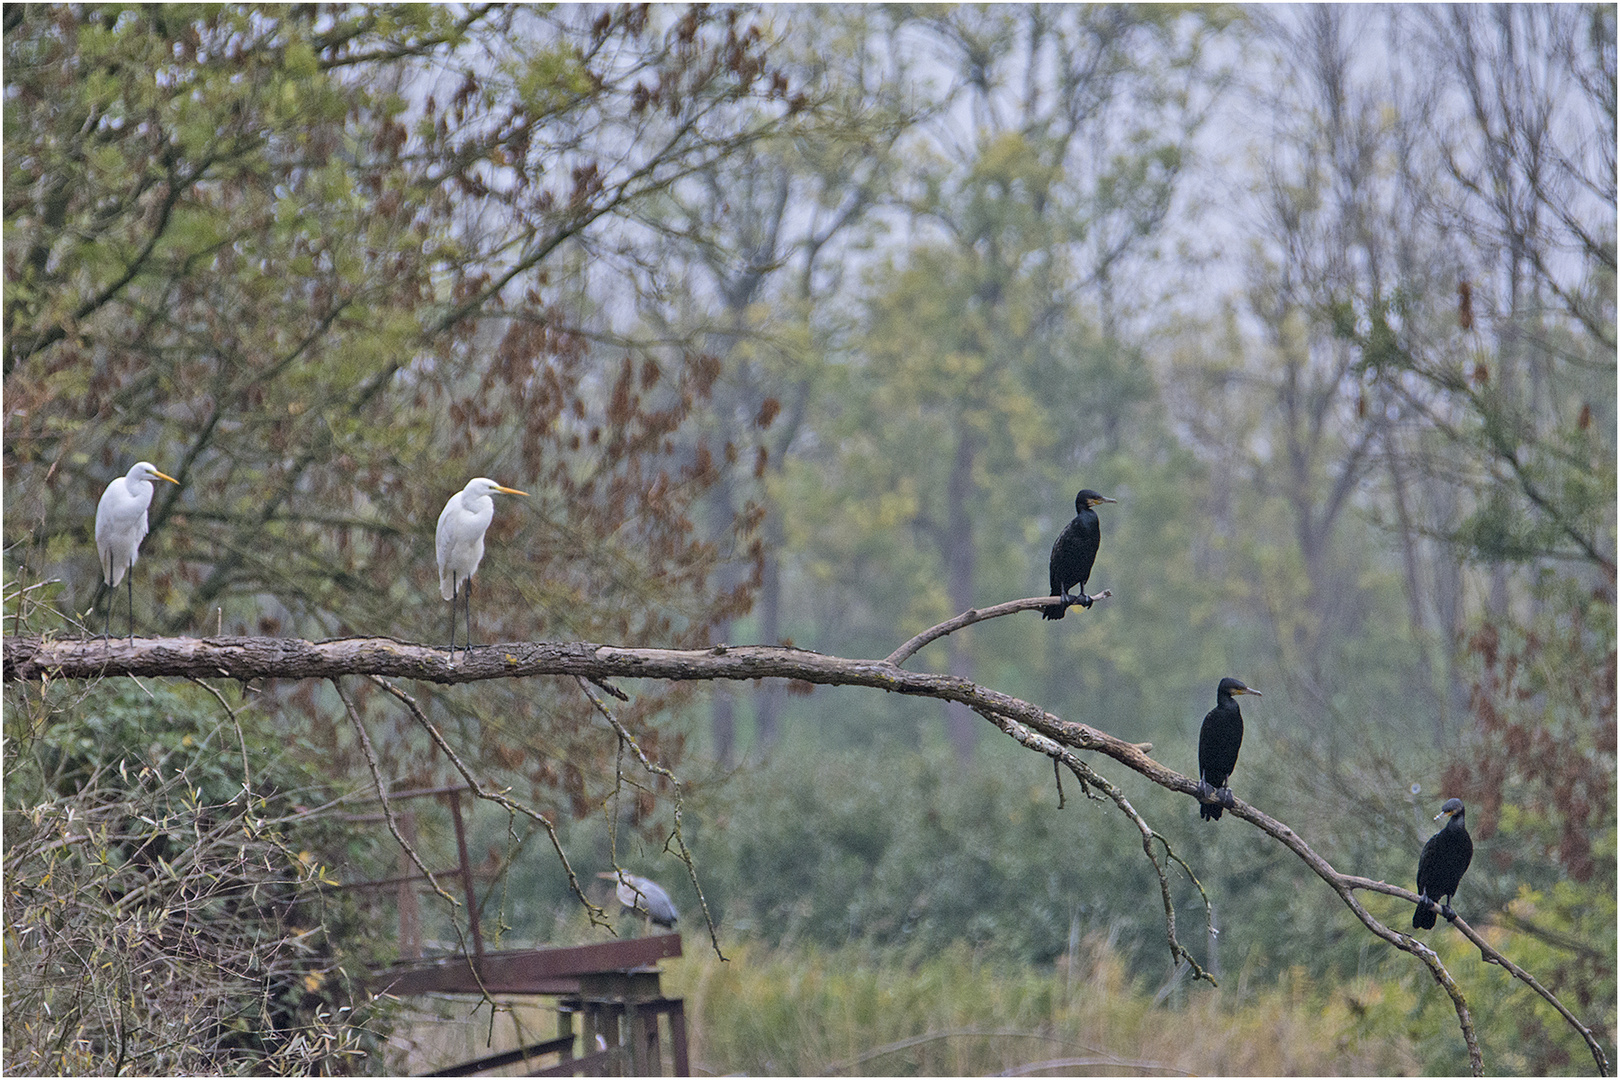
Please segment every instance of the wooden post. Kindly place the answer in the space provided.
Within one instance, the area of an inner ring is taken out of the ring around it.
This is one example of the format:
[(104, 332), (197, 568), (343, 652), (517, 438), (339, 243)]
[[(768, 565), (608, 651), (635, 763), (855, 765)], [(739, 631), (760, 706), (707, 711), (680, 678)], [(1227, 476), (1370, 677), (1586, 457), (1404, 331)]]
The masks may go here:
[(683, 999), (673, 999), (670, 1004), (669, 1015), (671, 1031), (671, 1042), (674, 1072), (676, 1076), (690, 1077), (691, 1073), (688, 1055), (687, 1030)]
[[(402, 847), (399, 852), (400, 880), (397, 891), (397, 903), (399, 923), (399, 954), (402, 959), (415, 959), (421, 957), (421, 920), (417, 894), (417, 882), (409, 879), (415, 876), (417, 871), (406, 850)], [(414, 811), (402, 811), (398, 816), (401, 833), (413, 849), (416, 845), (416, 816)]]
[(580, 1057), (588, 1057), (598, 1051), (597, 1039), (600, 1034), (600, 1014), (598, 1008), (592, 1003), (583, 1003), (581, 1014), (582, 1025), (581, 1036)]
[(447, 793), (451, 810), (458, 850), (460, 875), (462, 879), (475, 955), (481, 957), (485, 954), (480, 925), (479, 913), (459, 796), (459, 790), (453, 790)]
[(606, 1019), (607, 1039), (608, 1049), (614, 1051), (608, 1070), (608, 1075), (619, 1076), (633, 1075), (629, 1068), (629, 1056), (626, 1051), (627, 1023), (626, 1008), (622, 1003), (612, 1002), (604, 1005), (603, 1014)]
[(658, 1076), (662, 1074), (659, 1032), (659, 1006), (655, 1002), (635, 1007), (634, 1012), (637, 1022), (632, 1031), (632, 1038), (636, 1040), (634, 1051), (636, 1058), (634, 1063), (636, 1074), (644, 1076)]
[(557, 1034), (559, 1038), (567, 1038), (571, 1041), (560, 1050), (560, 1061), (565, 1062), (572, 1060), (575, 1056), (573, 1012), (565, 1001), (559, 1005), (557, 1025)]

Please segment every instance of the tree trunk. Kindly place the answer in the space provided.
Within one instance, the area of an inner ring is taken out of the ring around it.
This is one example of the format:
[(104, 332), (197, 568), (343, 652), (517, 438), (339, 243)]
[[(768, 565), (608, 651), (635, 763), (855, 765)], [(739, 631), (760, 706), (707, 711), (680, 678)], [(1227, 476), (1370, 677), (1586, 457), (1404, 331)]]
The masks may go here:
[[(734, 761), (735, 749), (735, 703), (731, 688), (723, 684), (714, 686), (711, 709), (711, 727), (715, 760), (728, 768)], [(717, 643), (724, 643), (728, 640), (732, 624), (729, 620), (716, 628), (715, 639)]]
[[(973, 493), (972, 471), (976, 453), (976, 443), (971, 433), (963, 429), (959, 434), (956, 453), (947, 489), (947, 525), (943, 542), (947, 589), (952, 611), (964, 611), (973, 606), (975, 562), (974, 538), (969, 506)], [(970, 708), (958, 702), (947, 702), (945, 706), (948, 734), (960, 760), (968, 762), (973, 756), (979, 725)], [(947, 670), (950, 675), (972, 681), (974, 667), (971, 654), (955, 634), (947, 640)]]
[[(765, 559), (759, 600), (760, 642), (767, 644), (780, 644), (782, 640), (780, 620), (781, 610), (781, 566), (775, 552), (781, 551), (784, 541), (779, 513), (772, 513), (766, 521), (767, 555)], [(779, 737), (779, 721), (782, 704), (782, 686), (776, 682), (764, 682), (757, 687), (753, 695), (755, 718), (755, 755), (769, 751)]]

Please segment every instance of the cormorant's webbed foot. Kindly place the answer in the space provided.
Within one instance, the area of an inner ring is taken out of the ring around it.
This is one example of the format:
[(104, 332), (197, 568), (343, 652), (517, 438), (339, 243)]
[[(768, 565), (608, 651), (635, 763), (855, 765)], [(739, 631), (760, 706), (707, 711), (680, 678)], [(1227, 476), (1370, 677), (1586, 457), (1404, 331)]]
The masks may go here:
[(1449, 922), (1454, 922), (1457, 917), (1456, 913), (1448, 903), (1440, 905), (1440, 912), (1445, 919)]
[(1216, 796), (1223, 807), (1229, 810), (1234, 808), (1235, 804), (1234, 797), (1229, 787), (1223, 786), (1216, 791)]
[(1206, 781), (1201, 778), (1198, 783), (1198, 795), (1201, 802), (1208, 800), (1215, 792), (1215, 788)]
[(1074, 602), (1084, 608), (1088, 609), (1092, 606), (1094, 601), (1092, 597), (1082, 592)]

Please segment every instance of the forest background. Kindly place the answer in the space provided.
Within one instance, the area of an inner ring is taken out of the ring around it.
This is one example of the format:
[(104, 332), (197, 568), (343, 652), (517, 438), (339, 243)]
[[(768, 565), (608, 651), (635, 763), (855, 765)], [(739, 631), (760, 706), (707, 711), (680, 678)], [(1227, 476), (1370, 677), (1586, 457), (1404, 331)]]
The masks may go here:
[[(474, 603), (477, 640), (578, 640), (678, 648), (763, 641), (873, 658), (956, 612), (1046, 592), (1045, 554), (1083, 486), (1108, 494), (1092, 610), (994, 620), (929, 646), (913, 664), (966, 677), (1133, 741), (1193, 774), (1197, 726), (1223, 674), (1259, 686), (1234, 787), (1348, 871), (1407, 884), (1442, 799), (1464, 798), (1477, 851), (1456, 906), (1615, 1046), (1615, 17), (1607, 7), (126, 7), (11, 5), (5, 10), (5, 633), (73, 634), (103, 618), (91, 523), (100, 490), (142, 458), (182, 481), (157, 495), (135, 580), (135, 626), (148, 634), (384, 635), (437, 644), (449, 630), (433, 572), (432, 527), (445, 498), (479, 474), (533, 493), (499, 503)], [(939, 703), (800, 684), (636, 685), (620, 719), (678, 785), (624, 767), (625, 746), (565, 680), (411, 690), (479, 774), (547, 815), (583, 878), (616, 862), (670, 886), (683, 910), (698, 1061), (713, 1071), (999, 1071), (1071, 1051), (1197, 1071), (1447, 1071), (1463, 1067), (1451, 1004), (1418, 967), (1357, 932), (1330, 891), (1237, 820), (1213, 824), (1131, 775), (1113, 777), (1200, 878), (1217, 935), (1185, 875), (1174, 884), (1183, 930), (1220, 989), (1169, 963), (1156, 879), (1130, 823), (1069, 790), (1062, 810), (1047, 762)], [(396, 791), (459, 779), (440, 751), (374, 687), (275, 682), (248, 688), (112, 682), (8, 686), (5, 726), (6, 1067), (16, 1072), (395, 1067), (422, 1048), (422, 1024), (354, 996), (352, 977), (393, 950), (394, 912), (333, 885), (396, 872), (397, 848), (375, 819), (369, 755)], [(473, 845), (492, 870), (485, 912), (503, 946), (598, 937), (536, 822), (481, 810)], [(1493, 1072), (1585, 1071), (1580, 1038), (1443, 926), (1431, 936), (1468, 991)], [(698, 954), (703, 909), (668, 836), (678, 822), (730, 964)], [(427, 896), (425, 936), (455, 945), (450, 909)], [(448, 824), (422, 810), (421, 844), (450, 844)]]

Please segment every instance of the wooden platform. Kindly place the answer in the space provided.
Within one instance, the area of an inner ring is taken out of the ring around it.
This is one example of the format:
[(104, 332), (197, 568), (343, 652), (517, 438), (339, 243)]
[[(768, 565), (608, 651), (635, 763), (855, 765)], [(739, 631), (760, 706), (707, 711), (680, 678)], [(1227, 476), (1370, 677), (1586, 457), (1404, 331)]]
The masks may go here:
[[(663, 1073), (658, 1017), (667, 1017), (673, 1070), (675, 1076), (690, 1076), (683, 1001), (662, 997), (657, 961), (682, 955), (680, 934), (669, 934), (576, 946), (451, 956), (429, 961), (412, 961), (374, 974), (367, 980), (375, 993), (402, 996), (420, 994), (541, 995), (558, 997), (558, 1037), (531, 1046), (445, 1067), (425, 1075), (470, 1075), (532, 1061), (530, 1076), (655, 1076)], [(539, 1068), (539, 1059), (558, 1054), (557, 1063)], [(583, 1021), (575, 1039), (574, 1015)]]
[(451, 956), (429, 961), (415, 961), (374, 974), (368, 981), (375, 992), (402, 995), (434, 993), (476, 994), (489, 993), (559, 995), (579, 995), (590, 986), (605, 986), (651, 968), (654, 989), (657, 983), (656, 965), (660, 960), (682, 956), (681, 937), (677, 933), (575, 946)]

